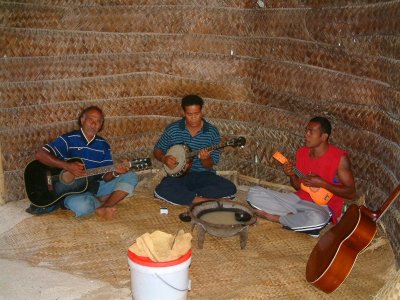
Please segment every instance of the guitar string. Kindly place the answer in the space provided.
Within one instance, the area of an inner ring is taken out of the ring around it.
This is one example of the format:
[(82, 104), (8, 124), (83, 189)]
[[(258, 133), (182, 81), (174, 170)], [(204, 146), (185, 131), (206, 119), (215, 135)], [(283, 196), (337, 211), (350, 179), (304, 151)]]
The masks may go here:
[[(101, 174), (104, 174), (111, 171), (115, 171), (115, 165), (111, 165), (113, 166), (108, 166), (92, 169), (88, 169), (87, 171), (88, 175), (84, 176), (74, 177), (74, 180), (78, 179), (85, 178)], [(137, 164), (137, 160), (135, 160), (131, 162), (125, 162), (122, 164), (128, 164), (128, 165), (130, 169), (134, 168), (135, 170), (139, 170), (149, 166), (152, 164), (148, 162), (149, 158), (145, 158), (147, 159), (139, 159), (141, 160), (145, 160), (146, 162), (141, 164)], [(50, 176), (51, 180), (59, 177), (61, 173), (60, 174), (52, 175)], [(92, 172), (90, 171), (93, 170)]]

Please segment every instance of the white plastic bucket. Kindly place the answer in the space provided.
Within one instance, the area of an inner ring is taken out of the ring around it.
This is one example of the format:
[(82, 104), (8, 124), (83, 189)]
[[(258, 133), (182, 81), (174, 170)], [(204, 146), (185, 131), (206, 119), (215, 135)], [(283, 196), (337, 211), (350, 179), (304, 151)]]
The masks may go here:
[(138, 300), (161, 300), (182, 300), (187, 299), (187, 293), (190, 288), (189, 271), (189, 267), (191, 263), (191, 256), (192, 252), (190, 248), (188, 252), (176, 260), (164, 262), (154, 262), (148, 258), (139, 256), (128, 250), (128, 261), (131, 273), (131, 286), (133, 299)]

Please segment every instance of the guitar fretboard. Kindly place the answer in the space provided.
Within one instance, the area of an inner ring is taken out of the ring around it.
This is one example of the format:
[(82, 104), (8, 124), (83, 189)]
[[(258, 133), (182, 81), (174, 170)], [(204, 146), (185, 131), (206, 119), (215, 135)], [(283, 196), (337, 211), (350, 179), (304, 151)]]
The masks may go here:
[(400, 184), (399, 184), (390, 195), (389, 197), (381, 207), (380, 209), (375, 212), (376, 218), (376, 222), (378, 222), (386, 212), (400, 194)]
[(115, 165), (111, 165), (113, 166), (102, 167), (93, 169), (90, 169), (86, 171), (87, 175), (82, 177), (78, 177), (76, 178), (81, 178), (85, 177), (92, 176), (100, 174), (104, 174), (110, 172), (112, 172), (116, 170)]
[[(229, 143), (219, 143), (221, 144), (214, 145), (210, 147), (206, 148), (202, 148), (209, 151), (214, 150), (228, 146), (229, 146)], [(202, 149), (201, 150), (193, 151), (190, 152), (186, 154), (186, 158), (192, 158), (198, 155), (198, 154)]]
[[(106, 173), (115, 171), (116, 169), (116, 165), (109, 165), (111, 166), (100, 167), (86, 170), (86, 176), (76, 177), (76, 179), (83, 178)], [(123, 165), (127, 166), (128, 168), (139, 169), (147, 167), (149, 164), (147, 160), (148, 159), (140, 159), (129, 162), (123, 162)]]
[(300, 178), (304, 178), (305, 176), (302, 172), (295, 167), (293, 167), (293, 170), (296, 175)]

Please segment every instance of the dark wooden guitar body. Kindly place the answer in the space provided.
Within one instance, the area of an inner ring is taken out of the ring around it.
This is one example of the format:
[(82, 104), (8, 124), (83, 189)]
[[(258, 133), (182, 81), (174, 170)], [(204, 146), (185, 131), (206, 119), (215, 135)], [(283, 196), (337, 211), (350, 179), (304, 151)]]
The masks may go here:
[(306, 270), (306, 280), (311, 283), (326, 293), (330, 293), (336, 289), (346, 279), (352, 268), (359, 253), (365, 249), (372, 241), (377, 231), (377, 225), (367, 214), (363, 212), (363, 208), (356, 205), (351, 205), (346, 212), (339, 223), (322, 236), (310, 255)]
[(357, 257), (372, 241), (377, 231), (377, 223), (384, 213), (394, 201), (400, 193), (400, 185), (398, 185), (380, 209), (376, 211), (372, 211), (364, 206), (358, 206), (354, 204), (350, 206), (338, 224), (333, 227), (322, 236), (312, 251), (308, 260), (306, 270), (306, 280), (321, 290), (327, 293), (331, 293), (340, 286), (349, 274), (355, 262)]

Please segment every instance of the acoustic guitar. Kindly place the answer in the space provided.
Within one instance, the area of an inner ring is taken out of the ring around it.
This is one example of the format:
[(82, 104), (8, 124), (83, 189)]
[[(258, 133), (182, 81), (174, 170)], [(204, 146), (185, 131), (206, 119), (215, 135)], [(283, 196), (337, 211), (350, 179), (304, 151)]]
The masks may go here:
[[(96, 168), (86, 170), (86, 176), (80, 177), (76, 177), (69, 172), (62, 169), (49, 167), (37, 160), (33, 160), (25, 167), (24, 174), (24, 179), (26, 194), (31, 203), (39, 207), (46, 207), (53, 204), (70, 194), (77, 194), (86, 191), (89, 185), (89, 181), (99, 174), (104, 174), (108, 172), (115, 171), (115, 165)], [(140, 158), (132, 161), (123, 163), (128, 167), (137, 170), (141, 170), (151, 166), (151, 158)], [(66, 160), (69, 162), (79, 162), (83, 163), (82, 159), (78, 158), (73, 158)]]
[[(178, 164), (172, 169), (165, 165), (164, 164), (164, 169), (169, 176), (173, 177), (177, 177), (181, 176), (187, 172), (190, 168), (192, 163), (192, 159), (197, 156), (200, 150), (195, 151), (191, 151), (190, 147), (186, 145), (182, 144), (177, 144), (168, 149), (166, 155), (171, 155), (175, 157)], [(243, 147), (247, 140), (243, 137), (239, 137), (237, 138), (233, 138), (227, 142), (218, 144), (204, 149), (206, 149), (210, 151), (218, 149), (229, 146), (234, 147)]]
[(372, 211), (364, 206), (351, 205), (338, 223), (323, 235), (313, 249), (309, 257), (306, 268), (306, 280), (321, 290), (327, 293), (331, 293), (339, 287), (347, 277), (351, 270), (359, 253), (363, 251), (372, 241), (377, 231), (377, 223), (389, 207), (400, 194), (400, 185), (398, 185), (380, 209), (376, 211)]
[[(300, 185), (301, 189), (307, 192), (311, 197), (314, 202), (319, 205), (327, 205), (327, 204), (333, 196), (333, 193), (323, 188), (314, 187), (310, 187), (306, 186), (302, 183)], [(272, 156), (282, 164), (284, 164), (288, 162), (287, 158), (284, 156), (278, 151), (276, 151)], [(296, 175), (300, 178), (302, 178), (306, 177), (302, 172), (295, 167), (293, 167), (293, 170)]]

